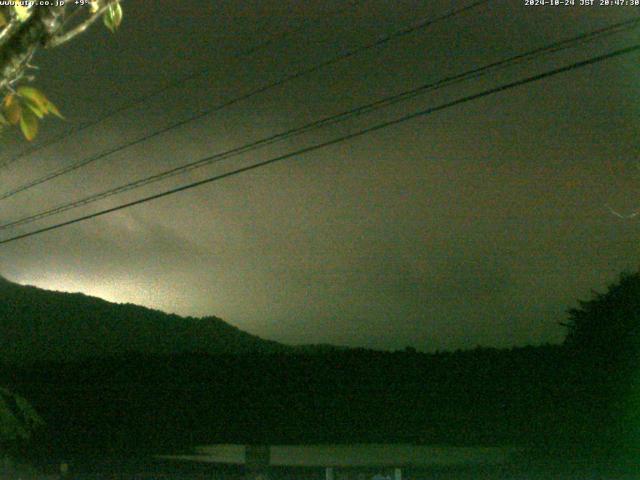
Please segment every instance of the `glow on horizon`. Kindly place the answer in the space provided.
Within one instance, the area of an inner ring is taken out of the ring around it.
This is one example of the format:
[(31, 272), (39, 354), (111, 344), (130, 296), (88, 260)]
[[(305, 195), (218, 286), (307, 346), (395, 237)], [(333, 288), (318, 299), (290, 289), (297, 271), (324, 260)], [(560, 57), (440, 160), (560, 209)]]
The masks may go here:
[(73, 276), (60, 273), (50, 273), (45, 275), (24, 275), (14, 279), (8, 279), (23, 285), (30, 285), (47, 290), (70, 293), (80, 293), (114, 303), (131, 303), (149, 308), (160, 310), (170, 313), (179, 313), (174, 311), (177, 305), (176, 298), (168, 298), (165, 292), (161, 292), (154, 288), (142, 289), (137, 282), (127, 282), (120, 279), (105, 278), (100, 281), (78, 279)]

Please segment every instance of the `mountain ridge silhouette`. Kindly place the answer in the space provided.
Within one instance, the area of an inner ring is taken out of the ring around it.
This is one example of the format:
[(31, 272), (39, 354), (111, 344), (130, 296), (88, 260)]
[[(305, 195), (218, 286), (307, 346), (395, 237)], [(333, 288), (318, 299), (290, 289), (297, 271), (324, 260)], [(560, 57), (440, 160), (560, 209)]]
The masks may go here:
[(0, 275), (0, 362), (24, 364), (52, 361), (63, 362), (134, 353), (167, 355), (186, 353), (220, 354), (284, 352), (294, 348), (274, 341), (263, 339), (235, 327), (215, 316), (197, 317), (185, 317), (129, 303), (119, 304), (81, 293), (72, 293), (47, 290), (33, 286), (15, 283)]

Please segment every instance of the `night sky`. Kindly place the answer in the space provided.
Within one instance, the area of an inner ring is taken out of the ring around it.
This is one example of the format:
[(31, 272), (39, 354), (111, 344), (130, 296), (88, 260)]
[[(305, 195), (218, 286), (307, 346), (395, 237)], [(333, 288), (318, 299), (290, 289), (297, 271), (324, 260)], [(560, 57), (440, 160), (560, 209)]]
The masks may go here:
[[(0, 246), (0, 273), (13, 281), (57, 290), (79, 291), (117, 302), (130, 302), (185, 315), (216, 315), (253, 334), (288, 343), (329, 343), (389, 349), (411, 346), (425, 350), (560, 342), (566, 310), (616, 279), (621, 270), (637, 268), (640, 243), (638, 218), (626, 220), (614, 216), (604, 205), (626, 214), (640, 208), (640, 66), (636, 53), (480, 99), (325, 149), (69, 227)], [(125, 20), (115, 36), (99, 25), (77, 41), (37, 56), (37, 84), (62, 109), (67, 121), (45, 121), (37, 145), (202, 69), (207, 73), (168, 89), (151, 101), (43, 149), (0, 171), (2, 192), (92, 154), (146, 134), (344, 51), (455, 7), (451, 2), (364, 0), (337, 17), (332, 13), (347, 6), (345, 1), (251, 0), (124, 2)], [(640, 15), (640, 7), (530, 7), (514, 0), (496, 1), (237, 104), (1, 202), (2, 223), (288, 129), (367, 102), (559, 40)], [(1, 232), (4, 238), (242, 166), (507, 82), (639, 42), (637, 29), (419, 97), (387, 109), (14, 230)], [(300, 31), (246, 57), (235, 54), (292, 28)], [(0, 163), (28, 146), (5, 132)]]

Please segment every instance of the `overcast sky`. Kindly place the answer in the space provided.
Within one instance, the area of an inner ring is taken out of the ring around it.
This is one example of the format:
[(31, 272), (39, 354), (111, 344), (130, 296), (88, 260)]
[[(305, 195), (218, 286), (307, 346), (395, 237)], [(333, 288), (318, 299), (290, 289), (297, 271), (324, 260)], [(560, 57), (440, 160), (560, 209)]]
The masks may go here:
[[(69, 227), (0, 246), (0, 272), (11, 280), (55, 290), (79, 291), (117, 302), (130, 302), (185, 315), (215, 315), (248, 332), (288, 343), (331, 343), (393, 349), (411, 345), (421, 350), (464, 348), (478, 345), (507, 346), (561, 341), (566, 310), (614, 280), (623, 269), (637, 269), (640, 224), (611, 215), (605, 204), (625, 214), (640, 208), (640, 81), (639, 54), (632, 54), (470, 102), (342, 144)], [(274, 0), (205, 2), (165, 1), (123, 3), (126, 18), (115, 36), (98, 26), (75, 43), (38, 54), (37, 84), (61, 107), (68, 121), (46, 121), (36, 144), (91, 121), (194, 72), (205, 71), (135, 108), (28, 156), (0, 172), (3, 191), (121, 143), (132, 140), (344, 51), (452, 8), (452, 2), (364, 0), (337, 17), (331, 13), (349, 6), (345, 1)], [(2, 223), (261, 138), (358, 105), (558, 40), (640, 15), (634, 7), (527, 7), (519, 0), (499, 1), (364, 53), (195, 121), (3, 201), (0, 217)], [(637, 42), (640, 36), (634, 30), (472, 81), (433, 92), (396, 106), (36, 223), (3, 233), (3, 238), (236, 168), (402, 115)], [(292, 28), (299, 31), (247, 56), (235, 54)], [(1, 162), (27, 147), (6, 134)]]

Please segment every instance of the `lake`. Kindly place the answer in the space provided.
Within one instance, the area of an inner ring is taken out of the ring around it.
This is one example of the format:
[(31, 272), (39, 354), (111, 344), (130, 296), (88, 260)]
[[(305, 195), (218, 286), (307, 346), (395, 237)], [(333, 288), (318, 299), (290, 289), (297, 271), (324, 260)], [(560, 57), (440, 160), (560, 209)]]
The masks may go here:
[[(519, 450), (508, 447), (474, 447), (422, 446), (406, 444), (352, 444), (348, 445), (273, 445), (268, 448), (268, 464), (273, 466), (312, 467), (357, 467), (380, 466), (395, 467), (408, 466), (431, 467), (500, 464), (508, 462)], [(197, 462), (234, 464), (245, 464), (247, 459), (247, 449), (244, 445), (219, 444), (195, 447), (193, 455), (167, 455), (160, 458)]]

